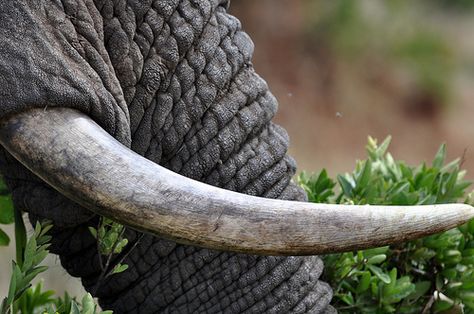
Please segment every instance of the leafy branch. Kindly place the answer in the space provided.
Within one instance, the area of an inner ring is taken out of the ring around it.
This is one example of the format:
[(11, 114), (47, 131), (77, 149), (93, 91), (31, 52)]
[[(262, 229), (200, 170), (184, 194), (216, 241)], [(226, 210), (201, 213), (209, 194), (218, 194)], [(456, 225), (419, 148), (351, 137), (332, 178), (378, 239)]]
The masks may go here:
[[(42, 281), (33, 286), (32, 281), (40, 274), (48, 270), (48, 266), (41, 266), (41, 264), (49, 253), (48, 249), (50, 245), (51, 236), (48, 235), (48, 231), (53, 227), (51, 223), (46, 221), (37, 223), (32, 235), (28, 238), (22, 214), (19, 210), (14, 209), (12, 201), (7, 188), (2, 180), (0, 180), (0, 224), (10, 224), (14, 223), (15, 229), (16, 255), (16, 261), (12, 261), (12, 272), (9, 285), (8, 295), (4, 297), (0, 304), (0, 314), (32, 313), (55, 314), (94, 314), (98, 313), (107, 314), (111, 314), (113, 311), (100, 311), (91, 294), (87, 293), (79, 302), (72, 298), (66, 293), (63, 298), (55, 297), (54, 291), (49, 290), (43, 291)], [(7, 246), (10, 242), (8, 235), (0, 228), (0, 246)]]
[[(120, 273), (128, 269), (128, 265), (123, 263), (123, 262), (127, 257), (136, 247), (143, 237), (143, 234), (140, 234), (136, 241), (131, 246), (127, 247), (128, 243), (128, 239), (125, 236), (125, 228), (124, 226), (105, 217), (100, 217), (98, 226), (97, 228), (89, 227), (89, 231), (97, 241), (97, 246), (100, 268), (101, 266), (101, 273), (93, 289), (93, 293), (97, 292), (104, 280), (111, 276), (111, 275)], [(114, 257), (117, 257), (117, 261), (113, 262)], [(125, 247), (128, 249), (124, 251)]]
[[(342, 313), (439, 313), (448, 309), (454, 313), (474, 313), (474, 220), (462, 226), (418, 240), (380, 248), (328, 255), (323, 257), (326, 267), (323, 278), (334, 287), (334, 306)], [(369, 137), (367, 148), (368, 159), (357, 162), (354, 172), (336, 176), (336, 180), (331, 179), (325, 170), (316, 175), (301, 174), (298, 178), (299, 184), (307, 191), (310, 201), (318, 202), (356, 204), (415, 205), (459, 202), (474, 203), (474, 193), (466, 195), (466, 191), (472, 182), (464, 181), (465, 171), (460, 170), (462, 158), (446, 163), (446, 146), (442, 144), (430, 166), (424, 163), (416, 167), (409, 166), (401, 161), (396, 161), (388, 151), (390, 137), (378, 145), (376, 140)]]

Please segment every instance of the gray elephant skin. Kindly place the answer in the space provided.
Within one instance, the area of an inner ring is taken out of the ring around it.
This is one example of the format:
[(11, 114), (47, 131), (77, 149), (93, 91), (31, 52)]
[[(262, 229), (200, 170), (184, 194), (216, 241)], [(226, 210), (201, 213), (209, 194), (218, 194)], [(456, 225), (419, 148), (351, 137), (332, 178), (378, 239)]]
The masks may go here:
[[(287, 155), (288, 137), (284, 130), (271, 122), (277, 108), (277, 102), (265, 83), (255, 72), (251, 63), (253, 45), (237, 19), (227, 13), (228, 0), (52, 0), (7, 0), (0, 4), (0, 118), (33, 108), (70, 107), (85, 113), (120, 142), (150, 160), (184, 176), (216, 186), (256, 196), (305, 201), (305, 194), (290, 181), (295, 172), (295, 162)], [(125, 262), (131, 267), (125, 272), (109, 277), (96, 292), (101, 307), (120, 313), (315, 313), (335, 312), (329, 305), (332, 294), (330, 286), (318, 280), (324, 266), (318, 257), (282, 257), (258, 256), (218, 251), (183, 245), (146, 234)], [(63, 266), (71, 276), (80, 277), (85, 288), (91, 292), (101, 272), (95, 241), (87, 228), (98, 224), (97, 215), (62, 196), (1, 149), (0, 168), (12, 193), (15, 207), (30, 214), (30, 220), (48, 219), (54, 222), (52, 252), (59, 255)], [(140, 233), (128, 228), (126, 236), (133, 243)]]

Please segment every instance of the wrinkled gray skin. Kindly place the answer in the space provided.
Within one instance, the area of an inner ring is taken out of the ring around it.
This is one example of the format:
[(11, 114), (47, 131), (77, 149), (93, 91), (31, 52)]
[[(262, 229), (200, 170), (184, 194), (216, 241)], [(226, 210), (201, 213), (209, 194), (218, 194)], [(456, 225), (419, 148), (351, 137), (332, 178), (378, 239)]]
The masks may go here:
[[(226, 13), (229, 1), (207, 0), (160, 0), (156, 1), (124, 0), (24, 0), (20, 1), (2, 1), (0, 8), (0, 117), (34, 107), (68, 106), (86, 113), (117, 139), (141, 155), (174, 171), (194, 179), (235, 191), (272, 198), (305, 200), (304, 193), (290, 181), (295, 171), (295, 163), (287, 155), (288, 139), (286, 131), (270, 122), (277, 108), (277, 102), (262, 79), (255, 73), (251, 63), (253, 44), (236, 18)], [(222, 252), (181, 245), (146, 235), (126, 261), (130, 268), (122, 274), (111, 276), (96, 293), (102, 307), (121, 313), (197, 313), (201, 312), (300, 313), (333, 312), (328, 305), (332, 291), (325, 283), (318, 281), (323, 266), (319, 257), (264, 257)], [(96, 225), (98, 220), (94, 214), (63, 197), (24, 168), (7, 153), (0, 150), (0, 167), (12, 192), (16, 207), (29, 213), (33, 220), (40, 218), (52, 219), (55, 225), (52, 251), (60, 255), (62, 264), (71, 275), (81, 277), (86, 289), (92, 290), (100, 273), (95, 241), (87, 230), (87, 225)], [(136, 231), (128, 230), (127, 236), (133, 243), (137, 236)]]

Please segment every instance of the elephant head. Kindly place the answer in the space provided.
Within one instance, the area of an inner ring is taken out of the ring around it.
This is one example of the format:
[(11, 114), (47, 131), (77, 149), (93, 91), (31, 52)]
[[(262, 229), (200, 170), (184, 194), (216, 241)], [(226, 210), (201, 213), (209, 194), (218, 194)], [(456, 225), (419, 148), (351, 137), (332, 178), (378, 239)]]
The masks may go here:
[(0, 141), (4, 147), (0, 154), (0, 168), (12, 193), (16, 208), (28, 212), (32, 220), (47, 218), (54, 222), (52, 251), (60, 256), (62, 264), (71, 275), (80, 277), (88, 291), (96, 285), (100, 272), (96, 242), (87, 229), (97, 223), (97, 214), (112, 218), (128, 226), (126, 238), (136, 242), (141, 232), (146, 232), (125, 262), (131, 267), (125, 272), (108, 278), (96, 292), (102, 306), (120, 313), (277, 312), (330, 312), (331, 289), (319, 279), (323, 265), (317, 256), (297, 256), (356, 249), (411, 239), (455, 226), (472, 217), (474, 211), (467, 205), (442, 205), (427, 207), (340, 206), (304, 203), (305, 195), (291, 180), (296, 164), (287, 154), (288, 138), (284, 130), (271, 122), (278, 104), (263, 80), (254, 72), (251, 62), (253, 45), (237, 19), (227, 13), (228, 0), (68, 0), (54, 1), (24, 0), (3, 2), (0, 8)]

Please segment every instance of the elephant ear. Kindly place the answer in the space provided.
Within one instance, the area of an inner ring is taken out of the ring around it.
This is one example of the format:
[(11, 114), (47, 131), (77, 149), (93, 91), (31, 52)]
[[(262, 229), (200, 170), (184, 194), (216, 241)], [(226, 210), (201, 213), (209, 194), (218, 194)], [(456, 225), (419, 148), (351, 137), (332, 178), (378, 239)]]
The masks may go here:
[(269, 255), (309, 255), (352, 250), (384, 245), (413, 239), (457, 226), (474, 217), (474, 208), (465, 204), (454, 204), (423, 206), (369, 206), (316, 204), (268, 199), (250, 196), (214, 187), (176, 174), (140, 156), (121, 144), (87, 116), (72, 109), (62, 108), (53, 108), (45, 110), (32, 109), (0, 120), (0, 143), (16, 158), (34, 173), (67, 197), (101, 215), (112, 218), (126, 225), (182, 243), (222, 250)]

